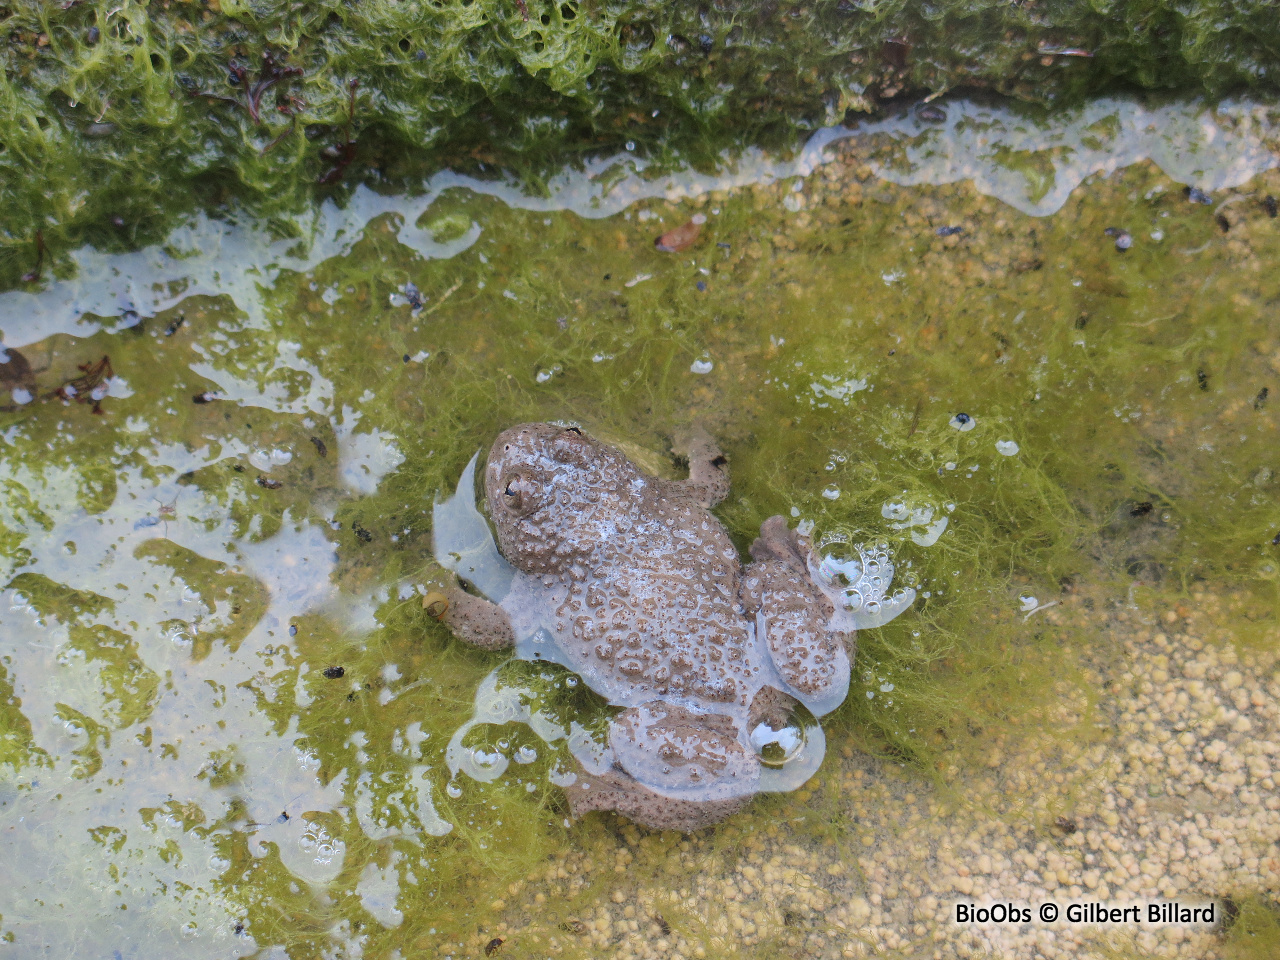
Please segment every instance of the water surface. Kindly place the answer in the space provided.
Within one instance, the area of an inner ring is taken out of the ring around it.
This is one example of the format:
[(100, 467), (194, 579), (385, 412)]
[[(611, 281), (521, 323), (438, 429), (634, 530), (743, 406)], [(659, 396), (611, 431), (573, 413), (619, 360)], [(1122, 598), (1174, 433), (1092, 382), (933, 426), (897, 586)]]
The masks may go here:
[[(831, 890), (757, 920), (744, 943), (767, 955), (798, 935), (782, 915), (853, 924), (861, 836), (850, 802), (934, 792), (955, 810), (977, 795), (964, 780), (1045, 723), (1072, 745), (1097, 738), (1095, 720), (1041, 713), (1063, 690), (1096, 703), (1125, 647), (1096, 617), (1214, 609), (1217, 642), (1259, 652), (1275, 646), (1279, 342), (1270, 310), (1276, 301), (1275, 126), (1269, 106), (1101, 102), (1048, 122), (969, 102), (819, 135), (788, 159), (747, 152), (716, 174), (650, 171), (628, 156), (598, 159), (529, 196), (509, 183), (438, 174), (411, 197), (365, 191), (287, 222), (203, 216), (175, 225), (167, 244), (123, 255), (78, 250), (76, 275), (0, 294), (5, 411), (0, 419), (0, 856), (18, 869), (0, 905), (0, 932), (25, 956), (344, 956), (473, 955), (503, 929), (507, 954), (627, 952), (652, 922), (668, 952), (731, 952), (732, 943), (681, 894), (654, 922), (627, 883), (679, 890), (680, 875), (722, 881), (765, 840), (847, 870), (815, 874)], [(605, 723), (605, 705), (564, 669), (487, 655), (456, 642), (421, 607), (442, 573), (431, 555), (432, 505), (502, 427), (570, 418), (671, 476), (670, 434), (698, 419), (730, 455), (734, 491), (718, 512), (742, 549), (771, 513), (809, 524), (832, 557), (883, 543), (917, 602), (894, 622), (861, 632), (849, 701), (825, 721), (829, 758), (807, 789), (765, 800), (702, 838), (643, 837), (614, 816), (568, 822), (561, 792), (571, 733)], [(999, 823), (1033, 821), (1040, 783), (1009, 781)], [(678, 254), (655, 251), (654, 239), (698, 212), (708, 218), (697, 243)], [(455, 776), (447, 755), (451, 741), (503, 769), (493, 778)], [(484, 712), (503, 689), (525, 691), (511, 724)], [(547, 858), (571, 880), (533, 900)], [(1077, 771), (1060, 785), (1062, 795), (1099, 789)], [(620, 914), (598, 930), (589, 915), (613, 902)], [(813, 950), (850, 956), (836, 933)]]

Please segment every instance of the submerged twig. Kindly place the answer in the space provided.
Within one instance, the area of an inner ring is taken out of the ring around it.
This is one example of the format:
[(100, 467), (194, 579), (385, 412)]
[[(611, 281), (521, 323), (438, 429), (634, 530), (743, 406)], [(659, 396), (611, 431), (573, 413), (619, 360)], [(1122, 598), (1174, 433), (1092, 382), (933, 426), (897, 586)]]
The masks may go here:
[(110, 393), (107, 381), (115, 375), (108, 355), (103, 355), (100, 361), (78, 365), (83, 374), (68, 381), (45, 397), (48, 398), (57, 397), (67, 401), (75, 401), (81, 403), (92, 403), (92, 414), (102, 414), (101, 401)]
[(424, 316), (428, 316), (441, 306), (444, 300), (449, 297), (461, 287), (462, 281), (458, 280), (446, 291), (439, 297), (434, 305), (428, 309), (424, 311)]
[(1058, 601), (1054, 600), (1037, 606), (1026, 613), (1023, 618), (1024, 624), (1032, 616), (1037, 613), (1044, 610), (1058, 605)]
[[(188, 91), (189, 95), (230, 103), (245, 109), (254, 123), (261, 126), (261, 99), (271, 87), (290, 78), (304, 74), (303, 68), (279, 63), (269, 50), (263, 52), (263, 64), (256, 78), (251, 81), (248, 71), (233, 60), (228, 65), (230, 78), (239, 85), (243, 93), (243, 100), (206, 90)], [(293, 110), (285, 108), (281, 111), (292, 116)]]

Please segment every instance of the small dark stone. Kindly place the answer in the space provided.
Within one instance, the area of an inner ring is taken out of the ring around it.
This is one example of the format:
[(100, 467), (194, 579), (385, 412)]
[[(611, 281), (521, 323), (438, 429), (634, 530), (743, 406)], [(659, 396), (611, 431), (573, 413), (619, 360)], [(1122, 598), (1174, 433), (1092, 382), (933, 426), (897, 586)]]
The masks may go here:
[(706, 282), (699, 280), (696, 284), (696, 288), (701, 292), (705, 292), (707, 288)]
[(1196, 374), (1197, 384), (1202, 391), (1208, 391), (1209, 387), (1208, 382), (1208, 375), (1203, 369), (1199, 369)]
[(937, 227), (934, 233), (940, 237), (947, 237), (962, 233), (965, 229), (961, 226), (953, 225)]
[(1270, 218), (1277, 218), (1278, 206), (1276, 198), (1272, 195), (1268, 195), (1263, 199), (1262, 204), (1267, 213)]
[(310, 441), (315, 447), (317, 452), (321, 458), (327, 458), (327, 446), (321, 439), (315, 436), (310, 436)]
[(1152, 512), (1153, 508), (1153, 503), (1149, 501), (1145, 501), (1137, 504), (1130, 510), (1130, 515), (1135, 517), (1144, 516)]
[(324, 669), (323, 676), (327, 679), (341, 679), (345, 674), (345, 669), (341, 666), (331, 666)]
[(366, 543), (371, 542), (373, 538), (372, 534), (358, 523), (352, 523), (352, 530), (360, 540)]
[(1229, 232), (1231, 228), (1230, 222), (1224, 214), (1220, 213), (1216, 215), (1215, 220), (1222, 232), (1225, 233)]
[(1255, 410), (1260, 410), (1264, 408), (1267, 402), (1269, 395), (1269, 388), (1264, 386), (1257, 394), (1253, 402), (1253, 406)]

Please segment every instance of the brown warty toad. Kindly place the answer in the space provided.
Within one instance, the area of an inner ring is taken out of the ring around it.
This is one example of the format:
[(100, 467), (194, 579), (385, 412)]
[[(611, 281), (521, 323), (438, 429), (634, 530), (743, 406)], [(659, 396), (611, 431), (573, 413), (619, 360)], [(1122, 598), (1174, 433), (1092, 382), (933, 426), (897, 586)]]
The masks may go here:
[(500, 649), (532, 636), (621, 712), (611, 722), (607, 763), (589, 771), (584, 765), (567, 791), (573, 815), (611, 809), (649, 827), (690, 831), (737, 811), (760, 787), (763, 767), (751, 734), (763, 723), (776, 730), (800, 701), (816, 716), (838, 707), (848, 689), (855, 632), (832, 620), (836, 606), (816, 575), (809, 542), (777, 515), (764, 522), (744, 568), (725, 528), (709, 510), (729, 493), (727, 462), (710, 438), (696, 430), (686, 444), (689, 479), (674, 482), (647, 475), (622, 453), (573, 427), (540, 423), (517, 426), (499, 435), (490, 452), (483, 483), (501, 554), (516, 568), (508, 593), (497, 604), (453, 586), (444, 620), (463, 639), (486, 649)]

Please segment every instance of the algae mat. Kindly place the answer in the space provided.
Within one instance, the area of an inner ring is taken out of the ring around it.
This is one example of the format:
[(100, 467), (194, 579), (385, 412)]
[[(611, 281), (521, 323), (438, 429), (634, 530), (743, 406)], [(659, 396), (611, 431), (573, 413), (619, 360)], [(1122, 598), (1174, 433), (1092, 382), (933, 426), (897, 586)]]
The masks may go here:
[(1063, 0), (1022, 3), (951, 0), (923, 5), (905, 0), (814, 0), (804, 4), (763, 2), (661, 3), (626, 0), (313, 0), (304, 4), (277, 0), (9, 0), (0, 10), (0, 284), (18, 280), (26, 248), (43, 236), (54, 257), (85, 240), (116, 248), (164, 237), (175, 214), (237, 198), (254, 203), (263, 214), (297, 210), (316, 194), (347, 191), (347, 184), (400, 182), (422, 162), (514, 167), (542, 174), (566, 161), (632, 144), (644, 156), (669, 159), (673, 150), (709, 163), (730, 143), (789, 145), (798, 132), (836, 123), (904, 95), (980, 87), (1042, 104), (1061, 104), (1118, 88), (1216, 95), (1276, 91), (1276, 13), (1266, 0), (1109, 3)]
[[(1269, 109), (1100, 103), (1050, 125), (958, 101), (937, 117), (822, 132), (791, 159), (747, 152), (721, 173), (654, 176), (623, 158), (556, 179), (534, 198), (506, 184), (441, 174), (402, 197), (362, 191), (298, 218), (198, 217), (173, 227), (163, 244), (126, 254), (78, 250), (75, 275), (0, 295), (4, 339), (0, 540), (0, 842), (13, 872), (0, 902), (0, 937), (15, 956), (438, 956), (759, 955), (959, 954), (982, 946), (937, 920), (955, 897), (1124, 896), (1231, 897), (1233, 931), (1091, 945), (1114, 953), (1243, 951), (1274, 936), (1274, 790), (1277, 506), (1276, 194)], [(430, 552), (431, 504), (499, 428), (526, 419), (573, 419), (668, 471), (671, 432), (699, 419), (724, 443), (734, 491), (718, 512), (742, 547), (773, 512), (811, 523), (828, 552), (884, 542), (917, 602), (891, 625), (862, 632), (849, 701), (825, 722), (829, 757), (815, 780), (691, 839), (644, 833), (609, 815), (568, 823), (560, 789), (567, 753), (523, 724), (476, 725), (462, 746), (511, 764), (490, 784), (449, 774), (446, 745), (470, 719), (483, 681), (525, 687), (549, 721), (592, 725), (606, 710), (568, 674), (463, 648), (421, 609), (438, 573)], [(699, 212), (707, 219), (695, 244), (673, 255), (653, 241)], [(1025, 944), (973, 933), (1009, 955), (1071, 939), (1032, 929)]]

